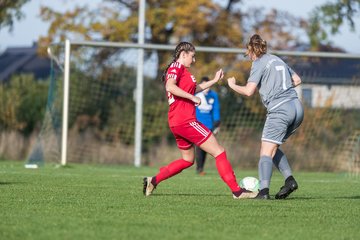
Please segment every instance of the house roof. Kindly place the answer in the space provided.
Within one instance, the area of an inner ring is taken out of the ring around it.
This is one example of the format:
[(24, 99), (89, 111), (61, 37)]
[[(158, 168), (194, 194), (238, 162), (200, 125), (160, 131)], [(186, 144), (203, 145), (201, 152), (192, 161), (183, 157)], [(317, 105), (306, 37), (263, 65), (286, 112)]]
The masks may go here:
[(323, 84), (348, 85), (360, 84), (360, 59), (337, 59), (333, 58), (325, 59), (326, 58), (321, 59), (309, 59), (305, 62), (299, 63), (294, 64), (294, 70), (304, 79), (304, 83)]
[[(304, 83), (319, 84), (352, 85), (356, 84), (359, 85), (360, 83), (360, 58), (334, 58), (312, 57), (284, 57), (284, 60), (299, 74), (302, 79)], [(339, 48), (335, 48), (327, 45), (321, 45), (319, 51), (324, 52), (341, 53), (345, 53), (345, 51)], [(310, 45), (300, 45), (291, 50), (298, 51), (310, 51)]]
[(0, 56), (0, 82), (8, 81), (13, 74), (28, 73), (32, 73), (36, 79), (44, 79), (48, 77), (50, 73), (50, 61), (48, 58), (39, 56), (37, 53), (37, 45), (33, 43), (33, 46), (29, 47), (11, 47), (6, 49)]
[[(307, 56), (296, 56), (282, 55), (278, 56), (285, 61), (297, 74), (301, 77), (302, 83), (306, 84), (327, 85), (341, 85), (360, 86), (360, 58), (329, 57)], [(307, 47), (300, 49), (293, 49), (299, 52), (304, 51), (308, 51)]]

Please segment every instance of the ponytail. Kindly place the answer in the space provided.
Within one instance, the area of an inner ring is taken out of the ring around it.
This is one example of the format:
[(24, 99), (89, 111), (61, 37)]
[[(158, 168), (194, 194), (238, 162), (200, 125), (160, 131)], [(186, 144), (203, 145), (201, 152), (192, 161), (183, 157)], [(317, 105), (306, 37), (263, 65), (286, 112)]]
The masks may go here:
[(246, 45), (247, 49), (247, 56), (249, 52), (250, 52), (254, 53), (257, 57), (261, 57), (263, 55), (267, 53), (267, 42), (260, 37), (260, 35), (256, 34), (254, 34)]
[(179, 58), (182, 51), (189, 52), (195, 52), (195, 48), (191, 43), (187, 42), (181, 42), (176, 46), (175, 50), (173, 54), (173, 59), (171, 63), (169, 64), (168, 65), (163, 73), (161, 79), (164, 83), (166, 79), (166, 75), (168, 70), (172, 63), (176, 62)]

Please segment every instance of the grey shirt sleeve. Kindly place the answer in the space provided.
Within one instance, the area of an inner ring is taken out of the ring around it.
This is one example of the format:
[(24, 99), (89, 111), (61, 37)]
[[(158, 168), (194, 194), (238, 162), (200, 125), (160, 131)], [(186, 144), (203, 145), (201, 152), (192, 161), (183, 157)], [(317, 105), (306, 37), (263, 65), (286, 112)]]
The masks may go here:
[(254, 61), (252, 64), (252, 65), (248, 82), (253, 82), (257, 84), (257, 86), (260, 82), (263, 74), (263, 66), (261, 66), (261, 62), (259, 61)]
[(295, 74), (296, 74), (294, 70), (292, 68), (287, 65), (287, 67), (291, 77)]

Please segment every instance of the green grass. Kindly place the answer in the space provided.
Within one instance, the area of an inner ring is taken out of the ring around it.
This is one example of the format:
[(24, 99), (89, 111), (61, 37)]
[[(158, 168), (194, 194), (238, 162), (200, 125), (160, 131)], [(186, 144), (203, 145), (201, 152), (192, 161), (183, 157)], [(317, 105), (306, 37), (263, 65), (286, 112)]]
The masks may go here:
[[(179, 175), (160, 184), (152, 196), (145, 198), (142, 194), (142, 176), (153, 175), (159, 170), (147, 167), (137, 168), (125, 166), (81, 165), (75, 164), (65, 168), (58, 168), (48, 165), (39, 169), (25, 169), (21, 162), (0, 161), (0, 239), (88, 239), (309, 239), (359, 239), (360, 233), (359, 223), (360, 219), (360, 178), (351, 178), (339, 173), (309, 173), (303, 172), (295, 174), (299, 184), (299, 190), (285, 200), (233, 200), (230, 192), (214, 170), (209, 170), (205, 177), (196, 176), (194, 168), (188, 169)], [(278, 173), (274, 173), (270, 192), (273, 197), (282, 184), (282, 178)], [(256, 171), (242, 171), (237, 168), (236, 173), (239, 179), (246, 176), (258, 176)]]

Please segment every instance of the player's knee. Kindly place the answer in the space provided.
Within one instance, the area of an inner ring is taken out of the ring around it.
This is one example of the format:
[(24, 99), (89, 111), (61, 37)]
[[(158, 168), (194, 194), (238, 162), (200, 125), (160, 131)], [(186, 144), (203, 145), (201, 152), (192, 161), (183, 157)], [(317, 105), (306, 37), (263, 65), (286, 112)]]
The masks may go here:
[(183, 160), (189, 162), (189, 164), (193, 165), (195, 160), (195, 157), (185, 157), (187, 158), (183, 158)]
[(223, 147), (219, 145), (216, 147), (215, 147), (212, 149), (211, 150), (209, 153), (210, 154), (214, 157), (216, 157), (225, 151), (224, 147)]
[(274, 156), (278, 148), (276, 145), (274, 146), (262, 146), (260, 152), (260, 157), (263, 156), (275, 157)]

